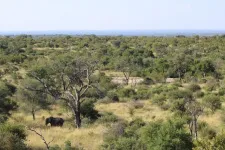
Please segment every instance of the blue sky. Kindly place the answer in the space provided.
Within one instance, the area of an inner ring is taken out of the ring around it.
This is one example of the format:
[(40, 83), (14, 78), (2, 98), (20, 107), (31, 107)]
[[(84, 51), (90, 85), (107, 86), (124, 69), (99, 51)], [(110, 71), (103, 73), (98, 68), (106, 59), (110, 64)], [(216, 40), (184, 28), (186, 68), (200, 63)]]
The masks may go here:
[(193, 29), (212, 30), (225, 30), (225, 0), (0, 0), (0, 31), (35, 31), (58, 30), (169, 30)]

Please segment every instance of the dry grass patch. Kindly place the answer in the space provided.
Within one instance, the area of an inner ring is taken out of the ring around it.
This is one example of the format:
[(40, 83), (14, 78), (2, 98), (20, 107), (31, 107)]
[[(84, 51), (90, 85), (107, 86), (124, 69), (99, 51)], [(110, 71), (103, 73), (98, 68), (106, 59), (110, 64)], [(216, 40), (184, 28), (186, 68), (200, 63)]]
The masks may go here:
[[(99, 147), (103, 142), (103, 135), (106, 131), (106, 127), (102, 125), (94, 124), (86, 128), (84, 128), (78, 129), (74, 128), (73, 120), (71, 120), (71, 116), (70, 114), (61, 112), (60, 108), (56, 107), (51, 111), (46, 111), (42, 110), (38, 112), (37, 112), (35, 121), (33, 121), (32, 116), (32, 115), (28, 113), (18, 112), (13, 113), (13, 114), (8, 121), (9, 122), (13, 124), (21, 124), (29, 127), (34, 129), (45, 137), (46, 141), (50, 141), (54, 139), (50, 146), (56, 145), (56, 144), (60, 146), (60, 147), (64, 147), (65, 143), (67, 140), (71, 141), (72, 145), (73, 146), (81, 145), (81, 146), (88, 150), (95, 150), (99, 149)], [(45, 149), (45, 146), (43, 142), (40, 137), (33, 132), (31, 131), (27, 131), (27, 145), (33, 149)], [(65, 122), (63, 127), (49, 127), (51, 126), (46, 127), (45, 124), (45, 118), (49, 117), (51, 115), (55, 117), (61, 117), (65, 119)]]
[[(36, 128), (37, 131), (42, 133), (42, 134), (45, 138), (48, 141), (52, 141), (50, 140), (54, 139), (52, 143), (51, 144), (52, 146), (56, 144), (62, 147), (66, 144), (63, 143), (68, 140), (71, 141), (72, 145), (73, 146), (80, 145), (86, 149), (89, 150), (95, 150), (99, 149), (99, 147), (103, 142), (103, 135), (106, 131), (105, 127), (100, 125), (96, 126), (93, 126), (89, 128), (80, 128), (82, 129), (69, 128), (61, 127), (63, 128), (57, 127), (52, 127), (54, 128), (48, 127), (50, 128), (44, 129)], [(32, 147), (45, 148), (45, 146), (43, 142), (40, 138), (41, 137), (37, 136), (34, 132), (29, 131), (28, 134), (28, 138), (27, 136), (28, 141), (27, 142), (28, 146)]]
[(102, 104), (98, 104), (96, 105), (96, 109), (101, 112), (110, 112), (121, 118), (125, 120), (130, 121), (134, 118), (141, 118), (145, 121), (150, 121), (154, 120), (163, 119), (163, 120), (171, 116), (171, 113), (167, 111), (164, 111), (160, 108), (159, 107), (152, 104), (148, 101), (138, 101), (138, 103), (142, 103), (143, 104), (143, 108), (134, 109), (133, 115), (130, 114), (130, 107), (131, 107), (129, 102), (123, 103), (116, 103)]

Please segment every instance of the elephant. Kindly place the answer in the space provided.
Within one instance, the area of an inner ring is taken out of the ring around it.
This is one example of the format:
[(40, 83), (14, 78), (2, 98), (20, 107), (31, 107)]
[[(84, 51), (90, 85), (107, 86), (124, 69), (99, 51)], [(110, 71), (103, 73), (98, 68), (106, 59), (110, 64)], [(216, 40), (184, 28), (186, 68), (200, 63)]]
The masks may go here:
[(58, 126), (62, 127), (64, 122), (64, 119), (60, 118), (48, 117), (50, 118), (46, 118), (46, 127), (50, 122), (51, 126)]

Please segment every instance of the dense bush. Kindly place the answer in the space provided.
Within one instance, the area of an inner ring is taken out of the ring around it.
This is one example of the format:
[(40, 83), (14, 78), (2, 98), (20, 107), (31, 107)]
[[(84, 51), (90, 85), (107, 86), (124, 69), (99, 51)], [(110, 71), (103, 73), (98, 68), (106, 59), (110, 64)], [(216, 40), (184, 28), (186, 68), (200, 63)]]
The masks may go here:
[(217, 111), (216, 110), (221, 108), (222, 104), (219, 96), (214, 95), (210, 94), (212, 95), (206, 95), (203, 99), (203, 104), (213, 112)]
[(188, 98), (192, 97), (192, 92), (188, 90), (174, 90), (176, 91), (171, 91), (169, 94), (170, 99), (172, 100), (179, 99)]
[(98, 120), (99, 123), (110, 123), (117, 122), (118, 121), (118, 117), (116, 116), (112, 113), (103, 113), (105, 114), (101, 114), (101, 116)]
[(160, 95), (156, 95), (152, 98), (152, 102), (156, 104), (161, 105), (166, 101), (166, 97), (162, 94), (158, 94)]
[(151, 123), (142, 129), (141, 133), (141, 138), (146, 145), (147, 147), (147, 149), (156, 150), (191, 150), (193, 146), (192, 140), (191, 137), (186, 131), (183, 126), (184, 124), (180, 122), (175, 122), (169, 121), (165, 123), (159, 122)]
[(0, 125), (0, 149), (3, 150), (26, 150), (27, 148), (26, 144), (24, 143), (26, 138), (26, 136), (24, 128), (22, 126), (18, 126), (7, 124), (3, 125)]
[(195, 96), (193, 97), (200, 98), (204, 97), (205, 93), (201, 91), (198, 91), (192, 94)]
[(10, 114), (10, 111), (15, 110), (18, 106), (16, 102), (8, 98), (8, 96), (10, 96), (16, 91), (14, 87), (8, 84), (4, 84), (6, 83), (0, 81), (0, 122), (1, 122), (5, 121)]
[(109, 91), (108, 90), (107, 95), (110, 100), (112, 100), (112, 102), (119, 102), (119, 98), (117, 93), (114, 91)]
[(223, 132), (219, 134), (212, 139), (208, 139), (204, 138), (200, 140), (197, 141), (196, 146), (194, 149), (195, 150), (224, 150), (225, 148), (225, 133)]
[(96, 120), (99, 116), (100, 118), (100, 116), (97, 110), (94, 109), (94, 105), (95, 101), (94, 99), (86, 99), (81, 105), (81, 113), (83, 117), (88, 118), (92, 120)]
[(132, 98), (135, 94), (136, 96), (136, 93), (134, 89), (130, 88), (121, 88), (123, 89), (119, 89), (118, 93), (119, 97), (125, 97)]
[(150, 89), (142, 88), (138, 89), (137, 89), (135, 97), (138, 99), (143, 99), (143, 100), (151, 98), (151, 93)]
[(175, 150), (173, 149), (182, 150), (191, 150), (193, 146), (192, 140), (190, 135), (188, 134), (184, 128), (184, 124), (182, 122), (178, 121), (168, 121), (164, 123), (162, 122), (156, 122), (148, 124), (145, 124), (141, 119), (137, 119), (127, 124), (125, 124), (114, 127), (111, 128), (104, 139), (104, 144), (102, 145), (103, 149), (114, 150), (131, 150), (129, 149), (136, 150), (165, 150), (163, 149), (170, 150)]
[(193, 92), (195, 92), (201, 90), (201, 87), (197, 84), (190, 84), (188, 87), (189, 90)]

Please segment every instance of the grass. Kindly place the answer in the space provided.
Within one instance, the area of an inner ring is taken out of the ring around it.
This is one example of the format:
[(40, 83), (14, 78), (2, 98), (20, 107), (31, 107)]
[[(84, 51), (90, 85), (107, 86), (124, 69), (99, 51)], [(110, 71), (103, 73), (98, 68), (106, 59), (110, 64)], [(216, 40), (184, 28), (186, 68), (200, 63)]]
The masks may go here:
[[(31, 114), (22, 112), (17, 112), (13, 113), (13, 114), (9, 120), (10, 123), (17, 124), (22, 124), (29, 127), (34, 129), (45, 137), (46, 141), (49, 142), (53, 139), (54, 139), (50, 146), (56, 145), (56, 144), (62, 147), (66, 144), (63, 143), (68, 140), (71, 141), (73, 147), (74, 146), (80, 145), (86, 149), (91, 150), (95, 150), (99, 149), (99, 147), (103, 142), (103, 135), (106, 131), (106, 127), (102, 125), (98, 124), (94, 124), (87, 127), (88, 128), (84, 128), (78, 129), (74, 128), (73, 123), (71, 119), (70, 118), (72, 117), (65, 112), (63, 114), (61, 110), (57, 107), (56, 107), (51, 111), (50, 112), (41, 110), (42, 111), (37, 112), (37, 116), (35, 121), (33, 121)], [(45, 149), (45, 146), (43, 142), (40, 137), (33, 132), (31, 131), (27, 131), (27, 145), (32, 149)], [(63, 127), (49, 127), (51, 126), (46, 127), (45, 124), (45, 118), (51, 116), (51, 115), (55, 117), (61, 117), (65, 119), (65, 123)], [(60, 114), (60, 116), (58, 115), (56, 114)]]
[[(41, 110), (36, 113), (36, 119), (34, 122), (32, 119), (32, 115), (29, 113), (25, 113), (20, 110), (14, 113), (8, 121), (12, 123), (22, 124), (30, 127), (34, 129), (39, 132), (41, 132), (47, 141), (54, 139), (50, 146), (57, 144), (61, 147), (64, 147), (65, 141), (70, 140), (73, 146), (79, 145), (83, 147), (88, 150), (96, 150), (100, 148), (101, 144), (103, 144), (103, 136), (107, 131), (107, 127), (99, 123), (95, 123), (79, 129), (74, 128), (74, 124), (71, 118), (71, 113), (62, 108), (57, 105), (53, 105), (50, 111)], [(147, 122), (158, 120), (164, 120), (172, 118), (172, 114), (169, 110), (167, 111), (162, 110), (159, 106), (152, 104), (150, 100), (141, 101), (137, 101), (137, 107), (135, 107), (135, 102), (127, 101), (128, 102), (112, 103), (105, 104), (101, 103), (96, 103), (95, 108), (100, 112), (110, 112), (120, 118), (124, 120), (131, 121), (136, 118), (141, 118)], [(218, 132), (222, 131), (224, 128), (223, 122), (225, 119), (222, 119), (225, 109), (225, 103), (223, 103), (223, 108), (217, 111), (213, 114), (208, 113), (200, 116), (199, 121), (205, 121), (207, 124)], [(27, 130), (27, 145), (33, 149), (45, 149), (45, 146), (43, 142), (40, 137), (33, 132)], [(65, 123), (62, 128), (58, 127), (45, 127), (45, 118), (50, 117), (48, 116), (61, 117), (65, 119)], [(183, 85), (182, 89), (188, 86), (188, 84)], [(20, 70), (22, 75), (25, 70)]]
[[(53, 142), (51, 144), (52, 146), (56, 144), (62, 147), (64, 146), (64, 142), (68, 140), (71, 141), (73, 147), (79, 145), (80, 145), (86, 149), (91, 150), (97, 150), (102, 143), (103, 141), (103, 135), (105, 131), (105, 127), (100, 125), (96, 126), (94, 126), (87, 128), (76, 129), (74, 128), (70, 128), (62, 127), (64, 128), (57, 127), (44, 129), (36, 128), (37, 131), (42, 133), (42, 134), (46, 139), (46, 141), (51, 141), (53, 138)], [(28, 138), (27, 136), (28, 141), (27, 142), (28, 146), (35, 148), (40, 148), (44, 149), (46, 147), (45, 146), (42, 140), (41, 140), (39, 136), (38, 136), (33, 132), (29, 131), (28, 134)]]
[(111, 112), (113, 113), (120, 118), (124, 119), (125, 120), (130, 121), (134, 118), (141, 118), (145, 121), (152, 121), (156, 119), (163, 119), (163, 120), (171, 116), (172, 114), (168, 111), (164, 111), (162, 110), (158, 107), (152, 104), (148, 101), (140, 101), (138, 102), (143, 103), (144, 107), (139, 109), (134, 109), (133, 115), (130, 114), (130, 104), (126, 102), (122, 103), (118, 103), (102, 104), (98, 104), (96, 105), (96, 109), (101, 112)]

